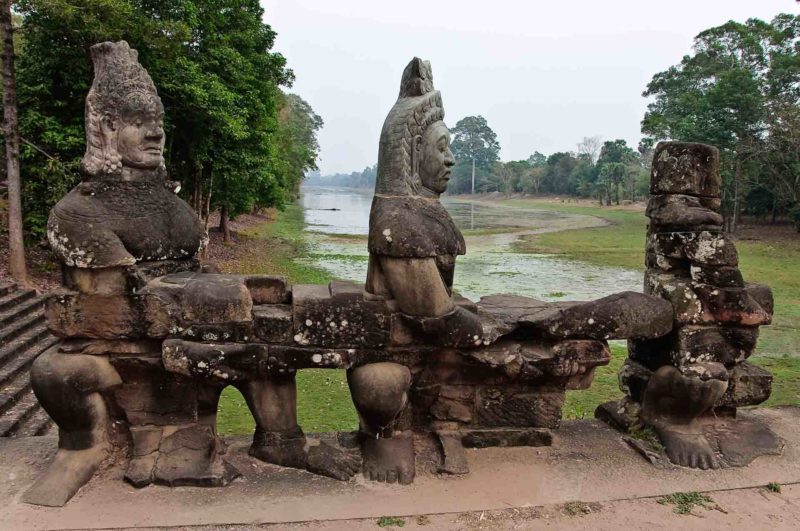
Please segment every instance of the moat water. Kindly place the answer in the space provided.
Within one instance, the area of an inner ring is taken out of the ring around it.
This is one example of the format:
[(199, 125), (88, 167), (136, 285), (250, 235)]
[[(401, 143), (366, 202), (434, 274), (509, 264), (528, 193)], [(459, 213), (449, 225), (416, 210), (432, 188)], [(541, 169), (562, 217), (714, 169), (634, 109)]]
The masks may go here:
[[(454, 284), (455, 290), (476, 301), (482, 296), (495, 293), (512, 293), (547, 300), (583, 300), (597, 298), (625, 290), (642, 291), (642, 272), (620, 268), (600, 266), (551, 254), (524, 252), (514, 245), (519, 238), (526, 235), (602, 226), (608, 223), (597, 217), (505, 204), (501, 201), (475, 201), (458, 198), (444, 197), (443, 202), (466, 237), (467, 255), (458, 258)], [(336, 278), (363, 281), (366, 274), (367, 258), (366, 239), (372, 195), (370, 191), (340, 188), (304, 187), (300, 201), (304, 211), (310, 254), (305, 260), (327, 271)]]

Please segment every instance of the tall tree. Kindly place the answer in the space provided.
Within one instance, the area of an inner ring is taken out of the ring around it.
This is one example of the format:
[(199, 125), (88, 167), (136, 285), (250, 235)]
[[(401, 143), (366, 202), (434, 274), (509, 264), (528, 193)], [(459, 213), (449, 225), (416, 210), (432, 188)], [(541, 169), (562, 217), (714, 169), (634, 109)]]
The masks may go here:
[[(495, 132), (491, 129), (483, 116), (468, 116), (458, 121), (450, 131), (453, 136), (451, 147), (457, 163), (461, 168), (457, 167), (454, 173), (457, 178), (464, 174), (463, 170), (464, 164), (471, 164), (471, 184), (469, 188), (473, 194), (476, 189), (476, 169), (481, 171), (485, 174), (491, 172), (493, 164), (499, 160), (500, 146)], [(453, 191), (461, 191), (462, 186), (457, 185)]]
[(13, 279), (24, 284), (28, 283), (23, 234), (19, 150), (19, 137), (17, 113), (17, 97), (15, 67), (15, 55), (13, 38), (14, 32), (11, 10), (12, 0), (2, 0), (0, 7), (0, 31), (2, 31), (3, 45), (2, 55), (3, 73), (3, 127), (8, 185), (8, 195), (9, 269)]

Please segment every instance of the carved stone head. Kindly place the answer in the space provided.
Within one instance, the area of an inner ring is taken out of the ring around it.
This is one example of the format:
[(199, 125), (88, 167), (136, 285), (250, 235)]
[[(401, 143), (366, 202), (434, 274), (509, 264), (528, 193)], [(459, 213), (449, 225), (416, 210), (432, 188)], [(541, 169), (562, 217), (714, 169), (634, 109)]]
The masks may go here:
[(137, 54), (125, 41), (100, 43), (90, 48), (96, 75), (86, 101), (85, 119), (86, 125), (86, 152), (80, 166), (86, 179), (118, 179), (133, 180), (142, 176), (165, 176), (163, 155), (164, 139), (163, 121), (164, 109), (153, 82), (145, 69), (138, 63)]
[(437, 197), (446, 189), (455, 160), (451, 151), (449, 131), (443, 121), (444, 113), (440, 92), (433, 89), (433, 81), (430, 63), (415, 57), (407, 66), (403, 73), (399, 98), (389, 113), (384, 123), (380, 139), (375, 193), (380, 195)]

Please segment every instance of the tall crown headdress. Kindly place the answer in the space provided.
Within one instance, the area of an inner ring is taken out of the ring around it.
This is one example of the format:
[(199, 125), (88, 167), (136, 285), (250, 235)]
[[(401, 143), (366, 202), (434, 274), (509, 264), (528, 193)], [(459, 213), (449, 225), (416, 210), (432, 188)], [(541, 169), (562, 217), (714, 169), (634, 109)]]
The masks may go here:
[(163, 112), (163, 107), (155, 86), (147, 71), (139, 64), (137, 50), (131, 49), (126, 41), (98, 43), (90, 48), (95, 72), (92, 86), (86, 98), (85, 113), (86, 151), (81, 164), (81, 170), (85, 177), (94, 178), (119, 174), (122, 168), (114, 146), (107, 145), (107, 141), (102, 134), (102, 120), (107, 116), (116, 121), (130, 111), (149, 109)]
[(404, 70), (398, 99), (387, 116), (382, 129), (380, 139), (375, 193), (385, 195), (416, 195), (420, 186), (419, 177), (412, 167), (412, 151), (414, 147), (414, 137), (422, 135), (430, 125), (444, 119), (444, 111), (440, 92), (434, 90), (432, 72), (430, 62), (414, 57)]

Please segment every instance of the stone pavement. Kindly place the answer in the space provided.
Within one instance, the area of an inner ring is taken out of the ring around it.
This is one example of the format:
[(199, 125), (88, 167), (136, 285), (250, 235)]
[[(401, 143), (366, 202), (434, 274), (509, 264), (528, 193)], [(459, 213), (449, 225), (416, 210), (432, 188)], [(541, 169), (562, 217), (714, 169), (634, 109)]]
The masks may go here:
[[(418, 525), (418, 515), (429, 515), (419, 521), (428, 529), (526, 529), (540, 526), (613, 528), (622, 525), (633, 528), (704, 528), (719, 526), (782, 529), (797, 528), (800, 509), (800, 461), (800, 408), (765, 408), (740, 412), (741, 416), (764, 420), (786, 443), (783, 455), (760, 457), (748, 467), (710, 471), (654, 468), (622, 441), (619, 433), (595, 420), (568, 421), (557, 431), (552, 448), (495, 448), (467, 451), (471, 472), (467, 477), (451, 478), (420, 475), (412, 486), (372, 484), (360, 479), (342, 483), (302, 471), (282, 469), (256, 461), (246, 455), (247, 439), (231, 438), (230, 458), (245, 475), (225, 488), (151, 487), (138, 490), (122, 482), (122, 467), (107, 467), (63, 508), (37, 507), (19, 503), (19, 497), (54, 452), (57, 441), (51, 437), (0, 440), (0, 530), (135, 528), (175, 526), (198, 526), (202, 529), (247, 528), (262, 524), (280, 524), (277, 528), (339, 529), (345, 526), (348, 530), (376, 528), (380, 516), (406, 517), (408, 528)], [(710, 492), (720, 510), (699, 509), (698, 517), (674, 515), (670, 508), (645, 499), (677, 492)], [(772, 494), (763, 489), (749, 490), (773, 482), (783, 485), (784, 494)], [(763, 504), (773, 498), (776, 505)]]

